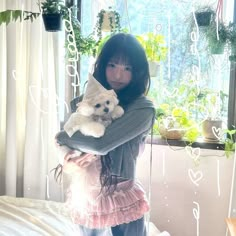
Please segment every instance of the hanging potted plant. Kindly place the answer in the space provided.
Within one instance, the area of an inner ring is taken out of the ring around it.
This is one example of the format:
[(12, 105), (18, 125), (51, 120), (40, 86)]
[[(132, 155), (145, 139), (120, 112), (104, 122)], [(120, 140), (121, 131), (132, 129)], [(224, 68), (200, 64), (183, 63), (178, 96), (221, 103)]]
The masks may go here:
[(46, 31), (53, 32), (62, 30), (62, 21), (63, 17), (68, 14), (68, 10), (67, 7), (65, 7), (62, 0), (45, 0), (45, 1), (41, 3), (42, 16), (45, 28)]
[(214, 15), (214, 10), (209, 6), (203, 6), (205, 7), (200, 7), (194, 12), (196, 19), (196, 21), (199, 27), (202, 27), (209, 26), (212, 19), (213, 13)]
[[(211, 54), (222, 54), (224, 51), (227, 41), (228, 34), (226, 25), (220, 19), (218, 22), (218, 28), (217, 28), (217, 24), (215, 20), (213, 20), (209, 26), (205, 28), (203, 32), (207, 41), (208, 46)], [(218, 34), (217, 36), (217, 31), (218, 29)]]
[(110, 33), (120, 32), (121, 30), (120, 19), (120, 15), (117, 11), (113, 10), (112, 9), (110, 6), (108, 10), (103, 10), (105, 9), (100, 10), (97, 16), (97, 18), (98, 18), (95, 26), (95, 30), (94, 34), (97, 34), (98, 40), (98, 44), (102, 38), (102, 32), (112, 32)]
[(148, 33), (140, 35), (137, 35), (136, 37), (143, 47), (146, 53), (149, 64), (149, 69), (151, 78), (152, 77), (156, 77), (160, 66), (160, 62), (165, 60), (167, 57), (167, 53), (168, 49), (166, 46), (165, 39), (164, 41), (164, 36), (160, 34), (156, 34), (151, 32), (148, 32)]
[(227, 37), (229, 45), (231, 55), (229, 56), (229, 60), (232, 61), (236, 62), (236, 23), (234, 23), (230, 22), (227, 27)]

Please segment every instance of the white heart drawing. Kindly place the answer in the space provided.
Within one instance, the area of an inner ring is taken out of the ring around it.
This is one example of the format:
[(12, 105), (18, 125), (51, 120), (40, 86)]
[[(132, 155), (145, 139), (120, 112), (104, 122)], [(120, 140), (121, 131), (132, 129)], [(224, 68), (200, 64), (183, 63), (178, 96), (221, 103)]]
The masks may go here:
[[(65, 106), (67, 113), (69, 113), (69, 108), (67, 102), (59, 98), (57, 94), (51, 94), (50, 93), (48, 88), (40, 88), (39, 86), (35, 85), (30, 85), (29, 88), (29, 94), (32, 102), (35, 107), (41, 112), (45, 114), (49, 113), (48, 107), (50, 102), (49, 101), (43, 102), (41, 101), (44, 100), (48, 100), (49, 98), (49, 93), (50, 95), (50, 97), (55, 96), (55, 98), (52, 98), (56, 100), (55, 106), (59, 107), (61, 105)], [(40, 99), (36, 99), (36, 97), (39, 95), (41, 96)], [(39, 94), (38, 93), (39, 91)]]
[(167, 89), (164, 89), (164, 94), (168, 97), (172, 98), (177, 96), (178, 94), (179, 89), (178, 88), (174, 88), (174, 90), (169, 92)]
[(214, 125), (212, 128), (212, 131), (214, 135), (217, 139), (221, 139), (223, 135), (223, 130), (220, 128), (216, 128)]
[[(186, 108), (189, 110), (195, 110), (198, 111), (196, 110), (200, 111), (198, 110), (202, 111), (200, 112), (206, 114), (206, 118), (209, 116), (209, 110), (205, 107), (207, 106), (204, 106), (195, 102), (192, 102), (188, 104)], [(203, 119), (203, 120), (198, 123), (201, 124), (205, 119)]]
[(191, 169), (189, 169), (188, 172), (188, 174), (193, 184), (196, 184), (194, 185), (199, 186), (199, 183), (198, 182), (202, 179), (203, 175), (201, 171), (197, 171), (195, 172)]
[(201, 149), (199, 148), (193, 148), (190, 146), (186, 146), (185, 149), (187, 153), (191, 158), (191, 160), (192, 158), (197, 165), (199, 162), (200, 155)]
[(15, 81), (23, 81), (22, 75), (18, 73), (17, 72), (16, 70), (12, 70), (12, 76)]

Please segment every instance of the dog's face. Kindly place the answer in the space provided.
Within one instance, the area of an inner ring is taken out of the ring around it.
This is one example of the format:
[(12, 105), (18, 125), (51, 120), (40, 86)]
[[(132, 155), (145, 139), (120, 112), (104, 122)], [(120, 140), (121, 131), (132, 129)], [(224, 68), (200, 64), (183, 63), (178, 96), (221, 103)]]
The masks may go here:
[(110, 115), (108, 114), (111, 113), (118, 104), (118, 100), (116, 96), (112, 95), (108, 95), (100, 94), (98, 95), (89, 101), (89, 103), (94, 109), (93, 115), (102, 116)]

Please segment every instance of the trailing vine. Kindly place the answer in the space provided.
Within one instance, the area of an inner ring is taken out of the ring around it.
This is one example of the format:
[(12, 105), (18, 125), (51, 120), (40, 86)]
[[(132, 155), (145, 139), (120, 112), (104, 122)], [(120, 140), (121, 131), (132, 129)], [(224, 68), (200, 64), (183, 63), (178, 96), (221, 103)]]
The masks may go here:
[(0, 25), (4, 23), (7, 25), (12, 21), (17, 21), (19, 19), (20, 21), (25, 20), (30, 20), (32, 23), (40, 14), (41, 13), (36, 13), (28, 11), (16, 10), (8, 10), (0, 12)]
[(102, 27), (104, 22), (104, 18), (105, 14), (108, 14), (108, 17), (110, 29), (111, 34), (116, 32), (120, 32), (121, 31), (120, 20), (120, 15), (117, 11), (113, 10), (112, 11), (110, 6), (108, 11), (107, 11), (103, 9), (98, 13), (97, 17), (98, 19), (96, 23), (94, 33), (96, 34), (98, 38), (97, 45), (99, 44), (102, 38)]

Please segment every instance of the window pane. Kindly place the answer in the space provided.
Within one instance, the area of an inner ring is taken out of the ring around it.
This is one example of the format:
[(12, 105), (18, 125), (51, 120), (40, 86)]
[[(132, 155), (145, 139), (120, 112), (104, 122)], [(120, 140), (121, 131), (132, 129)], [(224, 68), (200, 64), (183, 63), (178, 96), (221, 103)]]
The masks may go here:
[[(166, 60), (159, 62), (159, 69), (156, 76), (152, 77), (152, 85), (150, 95), (157, 107), (166, 102), (172, 106), (185, 107), (189, 112), (193, 119), (199, 122), (211, 115), (212, 119), (221, 117), (223, 120), (224, 127), (227, 127), (227, 119), (230, 61), (229, 62), (230, 49), (226, 44), (221, 54), (213, 54), (210, 50), (208, 38), (206, 36), (206, 27), (196, 27), (196, 16), (195, 12), (200, 8), (208, 6), (216, 10), (217, 6), (217, 1), (208, 1), (207, 5), (205, 0), (197, 1), (175, 1), (163, 0), (158, 2), (154, 0), (144, 1), (91, 1), (82, 1), (82, 24), (83, 34), (87, 35), (93, 31), (97, 19), (96, 16), (101, 9), (106, 9), (110, 6), (121, 14), (122, 27), (128, 29), (132, 34), (139, 35), (149, 32), (164, 36), (165, 42), (168, 49), (168, 54)], [(224, 1), (223, 18), (226, 25), (231, 20), (232, 22), (233, 10), (232, 1)], [(90, 63), (89, 59), (83, 57), (81, 67), (81, 76), (82, 82), (87, 80), (87, 73)], [(212, 16), (212, 22), (220, 22), (220, 13), (218, 17)], [(217, 31), (214, 32), (217, 37)]]

